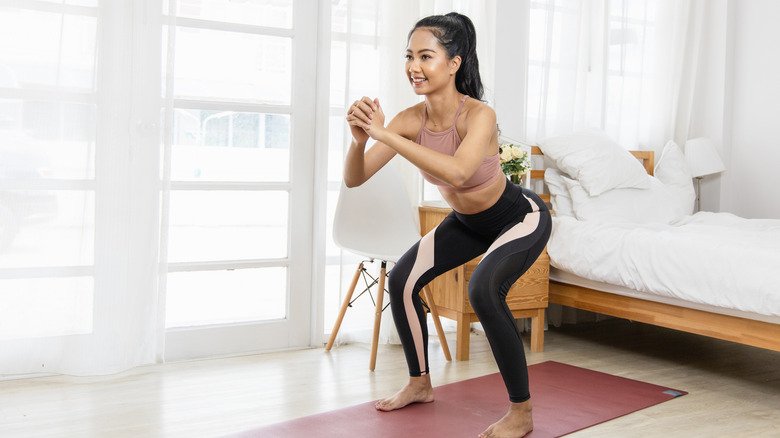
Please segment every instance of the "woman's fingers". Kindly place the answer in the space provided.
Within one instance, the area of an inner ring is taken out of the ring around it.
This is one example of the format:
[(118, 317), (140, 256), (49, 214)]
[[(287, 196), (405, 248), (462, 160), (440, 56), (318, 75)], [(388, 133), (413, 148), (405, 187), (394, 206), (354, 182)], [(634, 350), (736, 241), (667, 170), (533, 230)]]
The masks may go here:
[(375, 116), (375, 113), (377, 109), (376, 105), (372, 99), (364, 95), (360, 102), (360, 107), (369, 118), (367, 122), (369, 125)]
[(363, 99), (356, 101), (355, 105), (356, 111), (355, 109), (355, 114), (362, 120), (367, 123), (369, 123), (373, 117), (373, 108), (370, 104), (365, 101), (366, 97), (363, 98)]
[(371, 137), (371, 133), (370, 126), (360, 121), (354, 121), (356, 122), (351, 122), (350, 125), (355, 127), (360, 128), (367, 134)]
[(370, 98), (364, 96), (362, 99), (358, 100), (353, 103), (348, 111), (348, 116), (353, 115), (366, 123), (370, 123), (373, 117), (373, 113), (375, 109), (373, 102)]
[(371, 120), (365, 115), (361, 109), (353, 107), (347, 114), (346, 119), (349, 125), (356, 126), (363, 128), (366, 126), (370, 126)]
[(371, 119), (371, 116), (367, 114), (365, 110), (361, 107), (360, 107), (353, 112), (353, 116), (362, 121), (366, 123), (370, 123)]
[(373, 111), (374, 111), (378, 108), (377, 107), (374, 101), (370, 98), (366, 96), (365, 96), (360, 100), (363, 102)]

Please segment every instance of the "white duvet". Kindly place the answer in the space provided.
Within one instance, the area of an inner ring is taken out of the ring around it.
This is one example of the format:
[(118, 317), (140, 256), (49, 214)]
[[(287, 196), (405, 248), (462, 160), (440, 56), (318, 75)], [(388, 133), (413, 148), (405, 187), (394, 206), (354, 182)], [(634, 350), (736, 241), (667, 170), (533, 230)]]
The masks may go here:
[(780, 317), (780, 219), (745, 219), (729, 213), (698, 212), (667, 224), (604, 223), (578, 220), (568, 216), (553, 217), (553, 229), (547, 248), (552, 266), (589, 279), (623, 286), (648, 293), (726, 308)]

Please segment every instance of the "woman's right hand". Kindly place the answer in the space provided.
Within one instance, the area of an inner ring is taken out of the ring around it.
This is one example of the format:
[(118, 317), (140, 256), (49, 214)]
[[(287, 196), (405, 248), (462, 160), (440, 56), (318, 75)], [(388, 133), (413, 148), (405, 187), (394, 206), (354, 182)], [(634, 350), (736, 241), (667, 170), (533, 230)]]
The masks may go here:
[[(368, 97), (364, 96), (363, 98), (354, 102), (350, 107), (347, 113), (346, 119), (348, 123), (354, 120), (360, 120), (365, 123), (370, 124), (375, 108), (375, 103)], [(352, 136), (357, 143), (365, 145), (369, 138), (369, 136), (363, 128), (350, 123), (350, 128)]]

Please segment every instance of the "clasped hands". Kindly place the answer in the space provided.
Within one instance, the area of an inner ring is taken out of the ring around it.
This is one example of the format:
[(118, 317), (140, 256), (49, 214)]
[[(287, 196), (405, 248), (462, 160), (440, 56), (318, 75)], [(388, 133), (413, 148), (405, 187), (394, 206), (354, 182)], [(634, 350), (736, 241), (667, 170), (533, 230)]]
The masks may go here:
[[(375, 140), (384, 130), (385, 115), (377, 97), (372, 100), (368, 97), (364, 97), (354, 102), (350, 107), (347, 113), (346, 119), (354, 136), (358, 140), (364, 135), (369, 136)], [(363, 130), (363, 135), (359, 132)]]

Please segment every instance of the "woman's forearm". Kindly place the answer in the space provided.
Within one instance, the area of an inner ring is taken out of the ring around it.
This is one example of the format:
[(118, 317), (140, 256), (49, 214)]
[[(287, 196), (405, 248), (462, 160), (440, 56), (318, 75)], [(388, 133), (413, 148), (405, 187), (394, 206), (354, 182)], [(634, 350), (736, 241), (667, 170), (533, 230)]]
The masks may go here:
[(387, 129), (383, 129), (376, 139), (387, 145), (420, 169), (440, 180), (445, 182), (454, 187), (459, 187), (465, 180), (463, 172), (459, 166), (455, 157), (424, 147), (398, 134)]
[(344, 181), (347, 187), (355, 187), (361, 185), (365, 180), (365, 163), (364, 159), (366, 143), (359, 143), (353, 139), (347, 152), (344, 163), (343, 176)]

